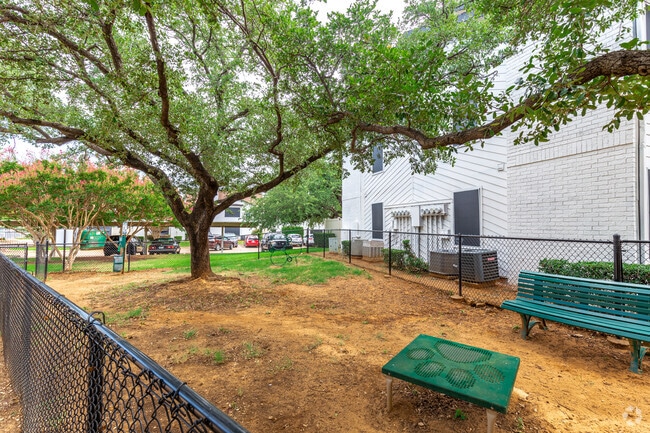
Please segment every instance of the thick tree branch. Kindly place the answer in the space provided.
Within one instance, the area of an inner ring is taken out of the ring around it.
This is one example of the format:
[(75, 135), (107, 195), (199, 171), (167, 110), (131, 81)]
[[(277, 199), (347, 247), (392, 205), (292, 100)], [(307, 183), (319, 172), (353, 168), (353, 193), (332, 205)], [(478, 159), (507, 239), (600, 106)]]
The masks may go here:
[[(545, 101), (543, 93), (538, 93), (530, 96), (513, 108), (497, 117), (493, 121), (477, 127), (435, 137), (431, 137), (419, 129), (398, 125), (388, 126), (359, 122), (356, 127), (360, 131), (372, 132), (387, 135), (398, 134), (414, 140), (424, 149), (430, 149), (456, 145), (462, 145), (470, 142), (487, 139), (492, 137), (526, 117), (527, 108), (535, 110), (541, 107)], [(645, 76), (650, 73), (650, 51), (638, 51), (620, 50), (604, 54), (589, 61), (580, 67), (563, 82), (553, 86), (558, 90), (562, 88), (570, 88), (577, 85), (584, 85), (599, 77), (620, 77), (636, 75)], [(330, 123), (337, 123), (351, 114), (338, 112), (330, 115)]]
[[(9, 22), (32, 28), (38, 33), (42, 30), (47, 34), (59, 41), (59, 43), (71, 51), (80, 54), (91, 62), (103, 73), (108, 75), (110, 71), (103, 63), (100, 59), (95, 56), (88, 50), (83, 48), (67, 37), (54, 29), (53, 25), (47, 22), (34, 19), (28, 11), (17, 7), (4, 6), (0, 6), (0, 21), (5, 22)], [(19, 15), (13, 12), (19, 12)]]

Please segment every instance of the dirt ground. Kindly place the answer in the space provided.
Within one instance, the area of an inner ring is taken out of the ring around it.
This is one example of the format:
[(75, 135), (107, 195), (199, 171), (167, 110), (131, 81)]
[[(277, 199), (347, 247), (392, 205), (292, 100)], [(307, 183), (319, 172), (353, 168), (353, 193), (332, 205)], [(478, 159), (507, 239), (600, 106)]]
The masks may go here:
[[(237, 275), (214, 281), (190, 281), (160, 270), (124, 274), (50, 274), (46, 283), (83, 308), (104, 311), (117, 320), (109, 326), (252, 432), (361, 432), (365, 433), (430, 432), (485, 432), (486, 423), (485, 409), (397, 380), (393, 384), (393, 411), (386, 410), (386, 384), (380, 368), (419, 334), (428, 334), (522, 358), (508, 414), (498, 416), (496, 432), (650, 432), (650, 398), (650, 361), (646, 359), (646, 373), (640, 375), (629, 372), (629, 351), (599, 334), (551, 323), (548, 332), (535, 328), (529, 341), (519, 338), (519, 315), (488, 306), (472, 307), (466, 303), (452, 300), (430, 288), (377, 273), (331, 280), (328, 284), (309, 286), (292, 284), (282, 285)], [(0, 432), (15, 432), (17, 425), (4, 422), (16, 418), (16, 398), (7, 395), (0, 364)], [(140, 308), (144, 314), (126, 319)]]

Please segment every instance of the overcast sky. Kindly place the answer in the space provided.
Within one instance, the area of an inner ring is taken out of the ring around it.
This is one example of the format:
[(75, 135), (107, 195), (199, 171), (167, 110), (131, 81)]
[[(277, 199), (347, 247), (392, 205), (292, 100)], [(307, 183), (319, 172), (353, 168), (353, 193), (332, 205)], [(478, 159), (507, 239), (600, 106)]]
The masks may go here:
[[(344, 12), (352, 2), (352, 0), (329, 0), (325, 3), (313, 2), (312, 8), (326, 13), (331, 11)], [(388, 13), (389, 11), (393, 11), (393, 17), (395, 20), (399, 18), (404, 7), (404, 2), (401, 0), (378, 0), (377, 4), (377, 8), (384, 13)]]

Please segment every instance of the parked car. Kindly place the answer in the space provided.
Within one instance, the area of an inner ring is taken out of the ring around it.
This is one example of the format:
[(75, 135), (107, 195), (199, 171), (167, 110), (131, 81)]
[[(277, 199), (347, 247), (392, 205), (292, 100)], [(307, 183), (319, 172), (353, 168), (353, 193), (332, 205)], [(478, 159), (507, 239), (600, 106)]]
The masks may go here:
[(159, 254), (180, 254), (180, 245), (176, 239), (169, 237), (165, 238), (160, 238), (153, 240), (149, 246), (148, 251), (150, 255)]
[[(120, 235), (112, 235), (107, 238), (105, 243), (103, 249), (104, 256), (109, 256), (113, 255), (118, 254), (119, 250)], [(131, 255), (139, 254), (142, 255), (145, 253), (144, 246), (143, 244), (138, 238), (131, 236), (128, 240), (126, 248), (126, 254)]]
[(214, 235), (208, 238), (209, 248), (213, 250), (229, 249), (233, 249), (236, 245), (232, 240), (227, 237), (223, 237), (220, 235)]
[(314, 238), (313, 235), (310, 234), (308, 237), (304, 237), (303, 240), (303, 244), (306, 245), (311, 246), (315, 246)]
[(259, 247), (259, 239), (257, 235), (250, 235), (246, 237), (245, 242), (245, 247)]
[(303, 243), (303, 241), (302, 237), (298, 234), (289, 234), (288, 237), (290, 244), (294, 247), (302, 247)]
[(224, 236), (227, 240), (228, 239), (233, 242), (233, 247), (237, 248), (238, 246), (239, 237), (236, 235), (232, 233), (225, 233)]
[(261, 244), (261, 250), (264, 251), (271, 249), (291, 249), (292, 246), (285, 235), (281, 233), (269, 233), (264, 235)]

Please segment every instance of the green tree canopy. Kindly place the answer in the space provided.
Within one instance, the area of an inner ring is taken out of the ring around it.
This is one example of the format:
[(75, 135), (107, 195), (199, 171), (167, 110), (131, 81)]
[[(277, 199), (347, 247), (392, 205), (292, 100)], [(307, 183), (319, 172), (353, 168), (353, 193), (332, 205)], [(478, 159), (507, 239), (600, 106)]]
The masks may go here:
[(245, 206), (244, 221), (260, 229), (272, 229), (285, 225), (300, 225), (306, 223), (311, 227), (329, 218), (336, 218), (341, 216), (341, 210), (342, 168), (340, 163), (323, 160), (315, 163), (292, 178)]
[[(206, 235), (215, 216), (238, 200), (267, 192), (327, 155), (350, 155), (358, 168), (369, 168), (372, 148), (381, 143), (385, 160), (407, 156), (416, 172), (431, 172), (439, 159), (450, 160), (459, 145), (471, 146), (510, 127), (523, 126), (521, 140), (544, 141), (550, 131), (602, 102), (618, 109), (612, 128), (623, 118), (648, 112), (647, 72), (650, 68), (650, 55), (630, 33), (620, 33), (620, 49), (611, 50), (598, 39), (614, 24), (637, 16), (637, 3), (630, 0), (540, 0), (408, 1), (401, 30), (375, 10), (372, 0), (357, 0), (345, 14), (333, 14), (322, 24), (302, 0), (131, 1), (109, 0), (5, 0), (0, 6), (0, 130), (48, 146), (78, 142), (113, 162), (144, 172), (158, 186), (180, 224), (186, 229), (192, 249), (192, 276), (211, 276)], [(505, 92), (494, 92), (493, 69), (530, 42), (538, 40), (538, 49), (521, 72), (521, 79)], [(218, 191), (225, 192), (225, 200), (214, 201)]]
[(2, 224), (12, 227), (19, 226), (28, 231), (36, 242), (55, 241), (56, 230), (60, 228), (74, 229), (76, 233), (65, 265), (70, 268), (79, 250), (81, 234), (86, 228), (128, 220), (142, 221), (157, 218), (171, 219), (169, 209), (157, 189), (153, 188), (151, 182), (141, 180), (134, 170), (111, 170), (100, 168), (86, 162), (71, 163), (52, 160), (41, 160), (23, 164), (6, 159), (0, 166), (0, 209), (2, 209)]

